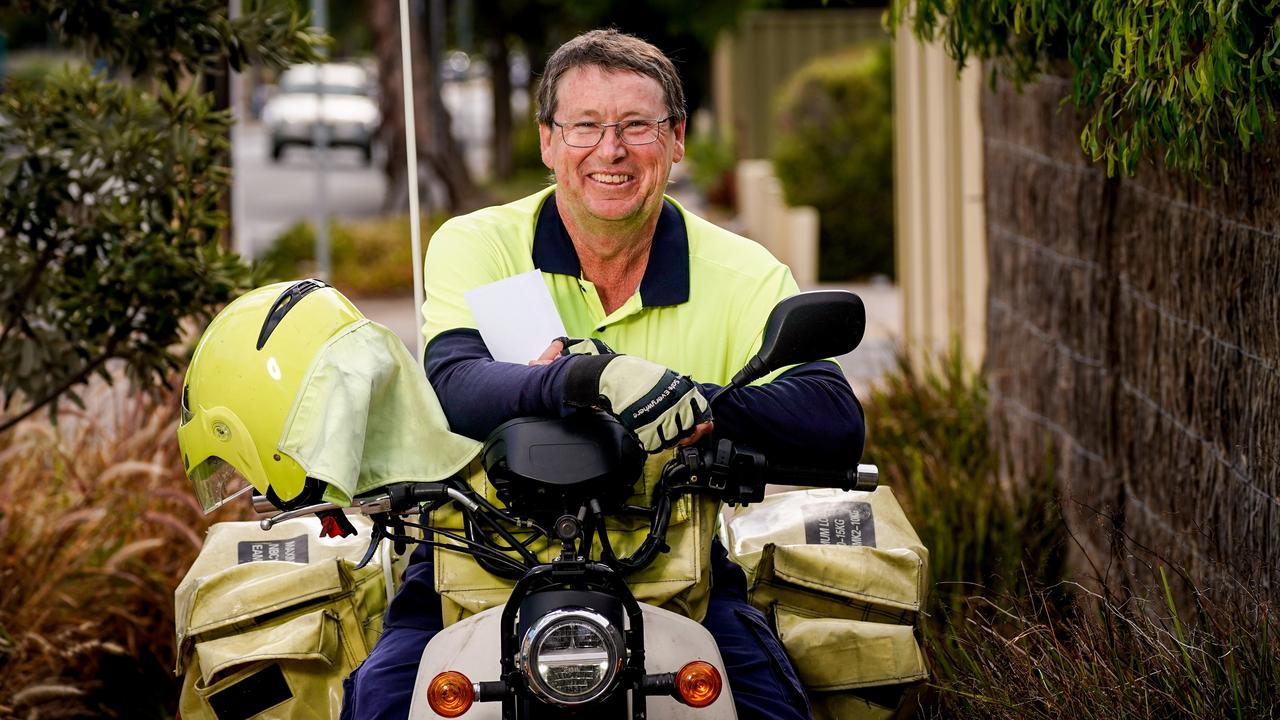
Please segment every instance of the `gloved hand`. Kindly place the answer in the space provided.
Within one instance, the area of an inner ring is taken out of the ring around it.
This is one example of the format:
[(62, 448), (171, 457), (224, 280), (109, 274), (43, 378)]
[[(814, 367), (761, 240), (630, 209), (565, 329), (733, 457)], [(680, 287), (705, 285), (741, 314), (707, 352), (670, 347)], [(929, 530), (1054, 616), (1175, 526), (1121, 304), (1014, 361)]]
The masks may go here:
[(711, 420), (709, 405), (696, 385), (690, 379), (662, 366), (641, 358), (626, 355), (604, 354), (575, 359), (565, 378), (565, 403), (582, 407), (599, 407), (612, 415), (638, 438), (646, 452), (657, 453), (693, 433), (697, 424)]
[(596, 355), (613, 354), (614, 352), (608, 345), (601, 340), (590, 338), (583, 339), (579, 338), (561, 337), (555, 339), (563, 345), (560, 356), (566, 356), (578, 354), (589, 355)]
[(607, 344), (600, 340), (588, 338), (587, 339), (564, 337), (562, 336), (554, 339), (548, 347), (540, 356), (528, 362), (530, 366), (548, 365), (558, 358), (581, 354), (586, 355), (595, 355), (610, 354), (614, 352)]

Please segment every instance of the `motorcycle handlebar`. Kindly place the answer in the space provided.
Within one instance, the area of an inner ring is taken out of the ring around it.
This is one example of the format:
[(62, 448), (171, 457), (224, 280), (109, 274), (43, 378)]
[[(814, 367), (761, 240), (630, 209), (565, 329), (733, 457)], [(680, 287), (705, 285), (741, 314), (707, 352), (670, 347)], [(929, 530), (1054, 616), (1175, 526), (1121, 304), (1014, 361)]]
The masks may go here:
[(448, 497), (466, 506), (473, 511), (479, 507), (475, 502), (456, 489), (439, 482), (421, 482), (389, 486), (387, 492), (355, 499), (349, 508), (330, 503), (322, 503), (281, 511), (266, 497), (255, 493), (253, 497), (253, 507), (259, 515), (271, 515), (258, 521), (264, 531), (285, 520), (336, 510), (367, 515), (374, 515), (387, 512), (398, 513), (414, 510), (420, 503), (434, 501)]
[(836, 469), (806, 466), (779, 464), (769, 464), (770, 483), (833, 488), (857, 491), (874, 491), (878, 485), (879, 470), (875, 465), (859, 464), (856, 469)]

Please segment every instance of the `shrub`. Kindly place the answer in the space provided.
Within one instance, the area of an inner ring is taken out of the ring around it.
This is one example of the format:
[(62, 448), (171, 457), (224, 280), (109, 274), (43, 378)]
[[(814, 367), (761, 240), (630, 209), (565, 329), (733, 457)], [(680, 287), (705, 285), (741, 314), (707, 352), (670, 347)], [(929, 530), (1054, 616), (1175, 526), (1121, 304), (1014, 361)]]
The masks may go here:
[(545, 177), (549, 171), (542, 162), (540, 143), (539, 127), (535, 118), (531, 112), (520, 117), (515, 118), (512, 131), (512, 155), (513, 169), (516, 174), (533, 174)]
[[(330, 223), (330, 251), (333, 285), (343, 292), (355, 296), (380, 295), (413, 292), (412, 253), (408, 215), (368, 220)], [(314, 226), (303, 221), (290, 227), (277, 238), (261, 260), (264, 274), (277, 279), (293, 279), (312, 276), (316, 273)], [(442, 215), (424, 217), (421, 231), (424, 243), (446, 218)]]
[(732, 142), (713, 131), (694, 131), (688, 134), (686, 144), (686, 160), (689, 164), (689, 176), (695, 187), (704, 194), (709, 203), (718, 207), (729, 208), (733, 207), (735, 202), (735, 171), (737, 160), (736, 152)]
[(212, 98), (194, 91), (162, 91), (158, 96), (91, 76), (86, 69), (56, 72), (40, 88), (11, 84), (0, 99), (0, 149), (0, 366), (0, 394), (16, 412), (0, 419), (0, 431), (64, 393), (76, 400), (74, 388), (96, 373), (105, 378), (108, 361), (124, 360), (137, 387), (160, 386), (179, 361), (171, 351), (186, 320), (205, 321), (238, 291), (251, 285), (248, 269), (216, 243), (226, 217), (219, 208), (228, 172), (220, 163), (228, 148), (229, 115), (212, 109)]
[(136, 82), (124, 85), (84, 70), (59, 72), (39, 82), (8, 83), (0, 92), (0, 346), (0, 434), (42, 407), (52, 408), (60, 396), (79, 402), (76, 390), (95, 375), (109, 382), (108, 362), (123, 362), (138, 389), (158, 388), (181, 361), (171, 352), (185, 323), (204, 321), (240, 290), (253, 285), (247, 268), (217, 243), (226, 223), (221, 204), (228, 181), (229, 113), (215, 109), (213, 95), (201, 92), (203, 71), (218, 72), (224, 61), (237, 71), (250, 62), (275, 67), (320, 58), (315, 46), (323, 41), (284, 0), (252, 2), (233, 20), (223, 0), (137, 0), (127, 3), (20, 0), (17, 10), (48, 22), (60, 40), (118, 72), (128, 72)]
[(832, 57), (818, 59), (800, 70), (781, 93), (777, 140), (772, 158), (789, 205), (813, 205), (820, 214), (820, 250), (819, 273), (821, 280), (835, 281), (879, 273), (892, 275), (894, 258), (893, 231), (891, 73), (888, 44), (878, 43)]
[(1080, 136), (1081, 148), (1095, 161), (1106, 160), (1108, 175), (1134, 174), (1140, 160), (1161, 157), (1166, 166), (1207, 181), (1215, 175), (1226, 181), (1229, 157), (1248, 149), (1275, 125), (1280, 96), (1280, 26), (1275, 3), (1251, 1), (1223, 3), (1136, 3), (1129, 0), (1099, 0), (1087, 3), (1064, 0), (986, 0), (964, 4), (947, 0), (893, 1), (885, 18), (891, 30), (907, 24), (919, 39), (940, 41), (949, 55), (963, 63), (973, 58), (1001, 60), (989, 65), (1018, 84), (1034, 78), (1040, 71), (1063, 63), (1071, 68), (1070, 101), (1089, 115)]
[(899, 353), (897, 366), (872, 392), (866, 410), (868, 429), (867, 457), (881, 468), (881, 482), (893, 488), (930, 554), (929, 570), (935, 582), (929, 598), (930, 623), (927, 631), (940, 642), (949, 625), (966, 622), (973, 596), (1000, 597), (1026, 592), (1028, 578), (1039, 588), (1058, 584), (1065, 575), (1065, 526), (1057, 502), (1051, 461), (1047, 458), (1044, 471), (1031, 478), (1021, 478), (1005, 487), (997, 479), (998, 459), (989, 441), (987, 389), (983, 375), (966, 369), (959, 347), (921, 368), (905, 353)]

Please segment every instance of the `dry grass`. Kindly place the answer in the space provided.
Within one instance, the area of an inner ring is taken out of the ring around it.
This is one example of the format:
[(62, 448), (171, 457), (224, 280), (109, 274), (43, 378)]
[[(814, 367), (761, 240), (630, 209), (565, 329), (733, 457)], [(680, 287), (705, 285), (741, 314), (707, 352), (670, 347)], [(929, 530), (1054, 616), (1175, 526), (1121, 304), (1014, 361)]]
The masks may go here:
[(172, 714), (177, 685), (172, 675), (174, 656), (173, 590), (197, 553), (210, 520), (231, 518), (232, 510), (206, 519), (191, 493), (178, 456), (176, 440), (177, 397), (156, 404), (118, 384), (113, 388), (95, 386), (86, 396), (87, 411), (69, 407), (60, 409), (58, 426), (33, 418), (0, 437), (0, 718), (165, 717)]
[(978, 601), (963, 623), (952, 627), (946, 647), (948, 673), (939, 679), (936, 701), (927, 714), (934, 717), (981, 717), (1003, 720), (1079, 718), (1084, 719), (1192, 718), (1210, 720), (1238, 720), (1280, 717), (1280, 696), (1276, 684), (1280, 677), (1280, 627), (1271, 607), (1241, 587), (1228, 605), (1212, 605), (1200, 595), (1192, 608), (1179, 608), (1173, 602), (1164, 568), (1151, 581), (1166, 595), (1163, 604), (1149, 605), (1139, 599), (1097, 595), (1079, 586), (1071, 613), (1063, 614), (1055, 604), (1034, 599)]

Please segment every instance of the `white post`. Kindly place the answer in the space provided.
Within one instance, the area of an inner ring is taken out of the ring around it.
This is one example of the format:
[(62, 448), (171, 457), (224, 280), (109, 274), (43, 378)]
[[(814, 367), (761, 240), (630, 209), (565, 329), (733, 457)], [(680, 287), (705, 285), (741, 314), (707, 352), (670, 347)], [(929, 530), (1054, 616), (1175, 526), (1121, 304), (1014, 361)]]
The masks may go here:
[(423, 359), (425, 351), (425, 339), (421, 331), (423, 320), (422, 314), (423, 296), (423, 262), (420, 233), (418, 179), (418, 166), (415, 125), (410, 36), (411, 23), (408, 0), (399, 0), (403, 90), (406, 142), (406, 154), (409, 207), (414, 286), (414, 305), (416, 322), (417, 354), (419, 361)]
[(745, 234), (752, 239), (767, 246), (767, 240), (764, 236), (765, 232), (765, 178), (772, 174), (771, 162), (767, 160), (743, 160), (737, 165), (736, 178), (738, 209), (743, 221)]
[[(329, 129), (325, 116), (324, 88), (325, 65), (316, 65), (316, 83), (317, 123), (313, 128), (313, 143), (317, 161), (316, 186), (316, 201), (314, 221), (316, 226), (315, 249), (318, 276), (327, 282), (331, 279), (331, 265), (328, 218), (328, 139)], [(311, 0), (312, 19), (315, 25), (323, 30), (327, 25), (325, 0)]]
[(815, 287), (818, 281), (818, 265), (820, 220), (818, 211), (810, 205), (786, 209), (787, 225), (789, 265), (798, 284), (803, 291)]

